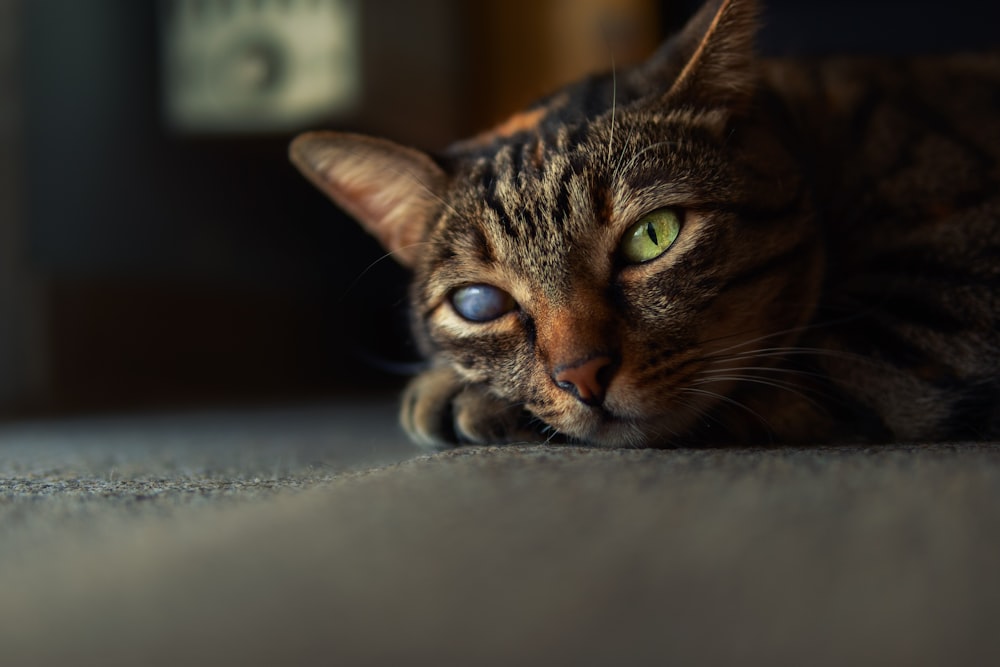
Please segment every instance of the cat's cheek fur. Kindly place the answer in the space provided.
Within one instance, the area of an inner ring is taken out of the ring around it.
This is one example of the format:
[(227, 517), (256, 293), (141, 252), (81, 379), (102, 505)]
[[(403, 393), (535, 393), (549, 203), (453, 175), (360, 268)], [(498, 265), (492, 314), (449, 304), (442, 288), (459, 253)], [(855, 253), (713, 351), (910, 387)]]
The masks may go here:
[[(731, 398), (738, 377), (752, 377), (773, 362), (774, 357), (754, 355), (758, 349), (794, 345), (810, 310), (792, 305), (813, 302), (818, 289), (820, 261), (807, 254), (801, 259), (815, 268), (795, 274), (800, 278), (791, 282), (782, 274), (765, 276), (738, 289), (704, 294), (701, 308), (688, 312), (679, 308), (667, 319), (661, 315), (670, 310), (669, 304), (633, 301), (631, 318), (638, 326), (623, 329), (625, 351), (636, 350), (633, 355), (626, 354), (622, 367), (608, 391), (605, 408), (609, 418), (598, 422), (578, 413), (574, 406), (567, 406), (564, 415), (549, 418), (555, 427), (576, 438), (600, 445), (664, 444), (681, 441), (695, 431), (734, 434), (742, 429), (737, 424), (758, 413), (753, 407), (737, 404)], [(643, 290), (643, 279), (630, 286), (633, 293), (664, 295), (668, 289)], [(715, 416), (721, 406), (736, 415)], [(655, 274), (643, 277), (648, 282), (663, 277)], [(653, 312), (662, 317), (644, 319), (643, 314)]]
[(430, 316), (427, 338), (434, 351), (434, 355), (440, 363), (449, 365), (464, 384), (488, 383), (491, 377), (499, 375), (506, 376), (514, 372), (514, 360), (525, 354), (523, 339), (524, 335), (516, 316), (512, 314), (505, 315), (491, 322), (471, 323), (464, 320), (448, 306), (443, 304)]

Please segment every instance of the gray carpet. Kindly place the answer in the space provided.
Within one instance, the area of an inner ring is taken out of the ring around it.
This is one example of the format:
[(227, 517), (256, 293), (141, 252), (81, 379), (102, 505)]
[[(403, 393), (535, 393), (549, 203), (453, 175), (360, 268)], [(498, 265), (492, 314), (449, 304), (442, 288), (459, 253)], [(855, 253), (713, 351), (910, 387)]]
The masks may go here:
[(420, 458), (398, 433), (391, 401), (303, 409), (17, 424), (0, 427), (0, 665), (291, 664), (983, 665), (1000, 663), (1000, 445), (765, 450), (653, 451), (531, 447), (477, 448)]

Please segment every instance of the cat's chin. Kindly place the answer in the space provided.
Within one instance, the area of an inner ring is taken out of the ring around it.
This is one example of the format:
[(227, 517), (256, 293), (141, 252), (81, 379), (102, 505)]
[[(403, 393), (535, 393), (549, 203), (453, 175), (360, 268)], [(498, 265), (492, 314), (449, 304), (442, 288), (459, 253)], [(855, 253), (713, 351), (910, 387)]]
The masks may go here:
[(571, 442), (604, 448), (638, 448), (662, 446), (661, 438), (658, 437), (634, 418), (620, 417), (602, 410), (590, 413), (586, 418), (575, 419), (564, 428), (556, 427), (557, 431)]

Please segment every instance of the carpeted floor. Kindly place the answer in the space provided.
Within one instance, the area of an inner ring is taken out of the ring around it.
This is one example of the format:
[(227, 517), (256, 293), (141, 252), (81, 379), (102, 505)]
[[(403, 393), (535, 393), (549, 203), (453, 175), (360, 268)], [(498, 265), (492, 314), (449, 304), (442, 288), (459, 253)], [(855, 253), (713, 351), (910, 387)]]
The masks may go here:
[(654, 451), (531, 447), (477, 448), (424, 457), (409, 447), (395, 426), (395, 403), (381, 401), (299, 409), (16, 424), (0, 427), (0, 665), (310, 664), (963, 665), (1000, 664), (1000, 445), (976, 445), (766, 450)]

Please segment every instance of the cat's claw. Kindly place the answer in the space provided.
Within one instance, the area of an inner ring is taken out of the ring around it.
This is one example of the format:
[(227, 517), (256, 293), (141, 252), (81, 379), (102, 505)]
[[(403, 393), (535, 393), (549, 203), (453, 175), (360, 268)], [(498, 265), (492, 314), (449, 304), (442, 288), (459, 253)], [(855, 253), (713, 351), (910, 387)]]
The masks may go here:
[(454, 371), (447, 367), (436, 367), (414, 378), (404, 392), (400, 418), (404, 429), (419, 446), (430, 449), (441, 449), (466, 444), (505, 444), (513, 442), (541, 440), (540, 435), (526, 426), (528, 416), (522, 409), (492, 395), (484, 387), (464, 384)]

